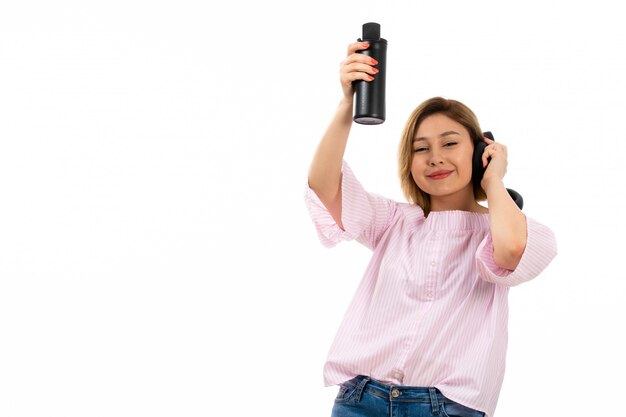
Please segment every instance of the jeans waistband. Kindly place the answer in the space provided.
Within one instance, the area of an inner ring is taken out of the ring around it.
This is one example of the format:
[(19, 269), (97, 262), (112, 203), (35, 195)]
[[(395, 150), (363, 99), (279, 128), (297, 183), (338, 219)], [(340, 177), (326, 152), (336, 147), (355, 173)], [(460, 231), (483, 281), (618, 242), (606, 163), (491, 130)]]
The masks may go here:
[(437, 388), (431, 387), (420, 387), (396, 385), (391, 385), (366, 376), (361, 375), (356, 377), (351, 381), (358, 387), (365, 391), (382, 398), (386, 398), (391, 402), (431, 402), (434, 409), (438, 408), (438, 404), (449, 401)]

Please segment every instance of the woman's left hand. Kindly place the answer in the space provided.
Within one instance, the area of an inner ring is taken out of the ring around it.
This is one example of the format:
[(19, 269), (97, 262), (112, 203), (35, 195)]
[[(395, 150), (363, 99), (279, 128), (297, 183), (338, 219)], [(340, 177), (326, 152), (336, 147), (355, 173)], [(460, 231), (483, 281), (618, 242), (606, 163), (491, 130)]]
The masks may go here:
[[(494, 180), (502, 181), (507, 171), (508, 159), (507, 149), (505, 145), (496, 142), (488, 138), (484, 137), (484, 141), (488, 144), (484, 151), (482, 156), (483, 166), (488, 166), (483, 176), (481, 183), (482, 188), (486, 190), (488, 184)], [(488, 162), (488, 157), (491, 160)]]

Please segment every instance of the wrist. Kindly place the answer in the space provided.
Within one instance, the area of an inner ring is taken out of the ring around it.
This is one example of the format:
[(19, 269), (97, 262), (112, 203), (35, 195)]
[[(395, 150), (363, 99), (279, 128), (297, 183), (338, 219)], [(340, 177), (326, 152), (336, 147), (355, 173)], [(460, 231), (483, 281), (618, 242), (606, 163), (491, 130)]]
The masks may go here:
[(504, 184), (502, 178), (496, 177), (484, 177), (481, 182), (481, 186), (487, 195), (497, 189), (505, 189)]
[(353, 101), (353, 96), (343, 96), (341, 100), (340, 101), (339, 106), (343, 107), (347, 107), (352, 108), (354, 100)]

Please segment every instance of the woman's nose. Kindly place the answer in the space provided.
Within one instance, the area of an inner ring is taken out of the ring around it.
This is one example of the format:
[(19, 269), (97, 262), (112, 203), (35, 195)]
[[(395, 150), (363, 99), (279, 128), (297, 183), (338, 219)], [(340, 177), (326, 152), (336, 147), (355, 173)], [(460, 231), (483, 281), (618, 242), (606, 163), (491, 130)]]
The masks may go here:
[(443, 161), (439, 150), (434, 149), (430, 151), (429, 160), (429, 165), (434, 166), (443, 163)]

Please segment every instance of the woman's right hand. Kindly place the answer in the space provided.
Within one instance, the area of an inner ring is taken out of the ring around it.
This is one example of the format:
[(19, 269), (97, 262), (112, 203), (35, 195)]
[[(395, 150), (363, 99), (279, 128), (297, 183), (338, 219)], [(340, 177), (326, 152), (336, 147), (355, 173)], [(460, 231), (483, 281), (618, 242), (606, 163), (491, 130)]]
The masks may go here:
[(373, 66), (379, 63), (370, 56), (364, 54), (356, 53), (356, 51), (368, 49), (369, 45), (367, 42), (355, 42), (348, 46), (347, 56), (345, 60), (341, 62), (340, 69), (340, 80), (343, 92), (344, 98), (351, 101), (354, 93), (352, 82), (356, 80), (363, 80), (367, 82), (372, 81), (374, 77), (379, 71)]

